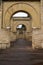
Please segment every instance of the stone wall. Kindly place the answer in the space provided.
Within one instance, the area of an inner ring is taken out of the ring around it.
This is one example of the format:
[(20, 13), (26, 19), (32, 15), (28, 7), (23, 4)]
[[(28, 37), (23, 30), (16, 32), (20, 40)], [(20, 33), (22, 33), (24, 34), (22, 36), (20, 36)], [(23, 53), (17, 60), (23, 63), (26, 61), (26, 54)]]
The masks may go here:
[(42, 48), (43, 48), (43, 0), (41, 0), (41, 42), (42, 46), (41, 44)]
[(33, 48), (41, 48), (41, 29), (34, 29), (32, 35), (32, 44), (33, 42), (32, 46), (33, 44)]
[(39, 29), (33, 29), (32, 41), (33, 43), (33, 48), (43, 48), (43, 0), (41, 0), (40, 7), (41, 5), (40, 12), (40, 19), (41, 23), (39, 24), (41, 24), (41, 28)]
[(0, 29), (0, 50), (1, 48), (4, 49), (10, 47), (10, 37), (9, 32), (3, 29)]
[(8, 31), (7, 31), (3, 29), (1, 29), (2, 25), (2, 3), (0, 6), (0, 49), (4, 49), (10, 47), (10, 39)]
[[(36, 48), (43, 48), (43, 0), (41, 0), (40, 5), (40, 13), (38, 14), (42, 14), (40, 16), (41, 20), (40, 18), (41, 23), (39, 24), (41, 24), (41, 28), (36, 28), (32, 30), (32, 45), (33, 49)], [(10, 32), (8, 33), (9, 32), (5, 30), (1, 30), (1, 26), (2, 18), (1, 20), (2, 16), (2, 9), (0, 9), (0, 37), (1, 35), (0, 40), (0, 48), (5, 48), (10, 46), (10, 41), (16, 37), (13, 37), (14, 35), (11, 33)], [(10, 37), (11, 34), (13, 35), (11, 36)], [(8, 5), (7, 4), (7, 6), (8, 6)]]

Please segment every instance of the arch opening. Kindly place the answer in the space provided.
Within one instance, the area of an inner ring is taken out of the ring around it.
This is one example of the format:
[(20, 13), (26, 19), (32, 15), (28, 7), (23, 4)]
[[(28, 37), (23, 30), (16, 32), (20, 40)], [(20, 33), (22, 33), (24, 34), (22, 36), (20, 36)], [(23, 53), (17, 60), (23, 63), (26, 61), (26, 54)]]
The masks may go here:
[(15, 14), (14, 13), (13, 17), (28, 17), (28, 14), (23, 12), (19, 12)]
[(23, 34), (23, 31), (26, 31), (26, 26), (23, 24), (19, 24), (16, 29), (18, 31), (19, 31), (20, 34)]
[(30, 14), (28, 12), (20, 10), (21, 11), (16, 11), (16, 12), (12, 14), (11, 18), (27, 18), (31, 19), (32, 18)]

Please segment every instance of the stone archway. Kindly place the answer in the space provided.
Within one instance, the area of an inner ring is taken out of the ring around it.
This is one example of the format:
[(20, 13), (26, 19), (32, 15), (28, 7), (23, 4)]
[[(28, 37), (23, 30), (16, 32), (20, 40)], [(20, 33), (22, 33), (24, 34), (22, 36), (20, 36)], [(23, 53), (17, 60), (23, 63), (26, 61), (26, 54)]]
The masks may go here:
[(18, 25), (17, 25), (16, 29), (18, 34), (17, 39), (21, 39), (19, 38), (24, 39), (25, 39), (26, 27), (24, 24), (20, 24)]
[[(3, 26), (5, 28), (8, 26), (10, 26), (10, 20), (12, 15), (17, 11), (22, 10), (27, 12), (31, 14), (32, 18), (32, 27), (36, 27), (40, 28), (40, 21), (38, 13), (34, 7), (32, 7), (32, 5), (25, 3), (16, 3), (12, 5), (5, 11), (5, 14)], [(12, 12), (12, 10), (13, 10), (13, 11)], [(38, 21), (38, 22), (37, 23), (37, 21)]]
[[(15, 2), (15, 4), (12, 4), (12, 5), (5, 9), (5, 11), (4, 11), (4, 17), (3, 17), (4, 19), (3, 19), (3, 28), (5, 28), (6, 29), (6, 27), (11, 27), (12, 26), (11, 30), (12, 32), (16, 32), (16, 27), (18, 24), (22, 24), (22, 23), (26, 25), (27, 28), (26, 39), (29, 40), (30, 37), (32, 36), (32, 33), (30, 31), (31, 29), (30, 28), (36, 27), (36, 28), (40, 28), (40, 19), (39, 19), (39, 14), (37, 11), (32, 5), (30, 5), (29, 3), (25, 3), (25, 2), (19, 2), (17, 3)], [(29, 21), (27, 21), (25, 22), (25, 21), (22, 21), (18, 23), (17, 21), (16, 22), (14, 21), (14, 25), (12, 26), (13, 22), (11, 18), (12, 16), (15, 12), (20, 11), (20, 10), (28, 12), (31, 15), (32, 18), (32, 21), (31, 22), (32, 25), (31, 25), (31, 27), (29, 28), (28, 26), (30, 26)], [(14, 36), (14, 38), (13, 39), (16, 39), (16, 35), (14, 35), (12, 37)], [(37, 21), (38, 21), (38, 22)], [(14, 27), (15, 27), (15, 28)], [(30, 33), (29, 32), (30, 32)], [(28, 34), (29, 33), (29, 34)], [(29, 36), (30, 35), (30, 36)], [(32, 40), (32, 39), (31, 40)]]
[[(31, 24), (32, 24), (31, 19), (28, 18), (13, 18), (11, 19), (11, 30), (14, 33), (16, 32), (17, 34), (16, 36), (19, 36), (19, 32), (17, 33), (17, 29), (16, 28), (19, 25), (22, 24), (26, 26), (26, 30), (24, 34), (25, 34), (25, 37), (27, 37), (28, 38), (29, 37), (28, 35), (29, 35), (29, 33), (31, 33), (32, 32), (32, 25)], [(17, 39), (17, 37), (16, 38)], [(28, 34), (27, 34), (28, 33)], [(23, 35), (24, 36), (24, 35)], [(22, 37), (23, 38), (23, 37)]]

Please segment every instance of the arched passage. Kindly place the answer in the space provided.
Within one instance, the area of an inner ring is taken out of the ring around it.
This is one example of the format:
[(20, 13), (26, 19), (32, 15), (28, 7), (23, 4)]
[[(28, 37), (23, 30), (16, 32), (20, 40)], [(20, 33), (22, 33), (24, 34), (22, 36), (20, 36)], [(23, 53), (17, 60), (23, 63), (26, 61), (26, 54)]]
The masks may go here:
[(19, 24), (16, 29), (17, 30), (22, 31), (26, 31), (26, 26), (22, 24)]
[(17, 25), (16, 29), (18, 34), (17, 38), (19, 39), (21, 38), (24, 39), (22, 38), (26, 39), (25, 38), (26, 26), (24, 24), (20, 24), (18, 25)]
[[(38, 28), (40, 27), (40, 19), (39, 19), (39, 15), (38, 12), (36, 10), (32, 5), (26, 3), (16, 3), (12, 5), (5, 11), (4, 23), (3, 23), (3, 26), (5, 29), (6, 27), (11, 27), (11, 30), (12, 32), (16, 32), (16, 27), (17, 27), (17, 25), (19, 25), (19, 24), (24, 24), (26, 26), (27, 30), (26, 30), (27, 33), (26, 33), (26, 37), (28, 39), (29, 35), (31, 35), (30, 33), (31, 33), (31, 28), (36, 27)], [(23, 19), (21, 20), (20, 18), (18, 22), (17, 19), (15, 19), (14, 18), (12, 19), (12, 16), (14, 13), (18, 11), (24, 11), (29, 13), (31, 15), (32, 19), (30, 22), (27, 16), (27, 18), (25, 18), (25, 20)], [(20, 6), (20, 7), (19, 7)], [(16, 21), (15, 20), (16, 20)], [(31, 23), (31, 24), (30, 24)], [(30, 33), (29, 32), (30, 32)]]
[[(32, 27), (38, 27), (39, 28), (40, 27), (40, 19), (39, 18), (38, 12), (36, 11), (36, 9), (29, 4), (26, 3), (16, 3), (14, 4), (7, 9), (5, 13), (4, 23), (3, 24), (4, 26), (2, 26), (6, 28), (7, 26), (10, 26), (10, 19), (11, 17), (16, 11), (22, 10), (27, 12), (30, 13), (32, 17)], [(19, 7), (19, 6), (21, 6)], [(36, 20), (38, 20), (36, 21)], [(39, 21), (37, 22), (37, 21)], [(12, 11), (13, 10), (13, 11)]]
[(22, 24), (26, 26), (27, 30), (25, 31), (30, 32), (32, 28), (32, 23), (31, 21), (32, 17), (31, 16), (28, 12), (21, 10), (17, 11), (11, 16), (11, 22), (10, 20), (11, 24), (11, 30), (14, 32), (16, 32), (16, 29), (17, 25)]

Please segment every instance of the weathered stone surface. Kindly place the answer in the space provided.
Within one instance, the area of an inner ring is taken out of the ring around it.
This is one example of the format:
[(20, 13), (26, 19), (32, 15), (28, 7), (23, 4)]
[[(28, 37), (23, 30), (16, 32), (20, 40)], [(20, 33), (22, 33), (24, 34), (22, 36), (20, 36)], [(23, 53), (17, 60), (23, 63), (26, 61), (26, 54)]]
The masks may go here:
[(0, 32), (0, 48), (4, 48), (9, 47), (10, 41), (10, 37), (8, 32), (4, 30), (1, 29)]
[[(35, 27), (36, 26), (36, 29), (34, 29), (32, 30), (32, 34), (29, 33), (28, 34), (26, 33), (25, 36), (27, 40), (29, 40), (31, 36), (32, 37), (32, 40), (31, 40), (32, 41), (32, 46), (33, 48), (43, 48), (43, 0), (41, 0), (40, 2), (27, 2), (27, 4), (29, 4), (29, 7), (25, 4), (24, 5), (20, 4), (19, 5), (15, 5), (12, 8), (9, 9), (10, 6), (12, 6), (13, 4), (15, 4), (15, 2), (5, 2), (3, 6), (4, 6), (4, 12), (3, 12), (4, 14), (3, 14), (3, 28), (5, 28), (11, 24), (9, 23), (9, 19), (11, 23), (12, 24), (12, 22), (15, 22), (15, 26), (14, 23), (13, 23), (13, 25), (11, 25), (12, 27), (11, 28), (14, 28), (13, 31), (16, 30), (16, 26), (20, 23), (17, 23), (14, 21), (11, 22), (10, 18), (11, 16), (15, 11), (22, 9), (22, 10), (28, 11), (32, 15), (32, 17), (33, 18), (31, 22), (32, 22), (32, 27)], [(11, 32), (5, 31), (5, 30), (0, 30), (0, 43), (2, 43), (2, 48), (5, 48), (6, 46), (8, 47), (8, 46), (10, 46), (10, 44), (6, 44), (9, 43), (10, 41), (16, 40), (16, 38), (18, 38), (19, 36), (18, 34), (12, 33), (12, 31)], [(1, 22), (2, 22), (1, 18), (2, 19), (2, 10), (0, 10), (0, 29), (1, 29)], [(26, 24), (26, 27), (29, 29), (28, 23), (26, 23), (25, 22), (23, 24)], [(0, 44), (0, 48), (1, 48), (1, 44)], [(18, 3), (17, 1), (16, 3)], [(37, 12), (36, 14), (35, 12)], [(6, 43), (5, 45), (4, 43)], [(30, 7), (31, 4), (31, 7)], [(15, 7), (15, 10), (14, 7)], [(34, 11), (35, 8), (35, 11)], [(30, 37), (29, 37), (30, 34)], [(38, 4), (36, 5), (36, 4)], [(23, 7), (21, 8), (21, 7)], [(37, 28), (39, 28), (37, 29)], [(18, 37), (17, 36), (18, 35)], [(20, 3), (20, 2), (19, 2)], [(24, 3), (25, 3), (25, 2)], [(25, 5), (25, 6), (24, 5)], [(27, 7), (26, 6), (27, 6)], [(31, 7), (32, 7), (32, 8)], [(6, 14), (5, 13), (6, 13)], [(23, 21), (22, 21), (23, 22)], [(30, 21), (29, 21), (30, 22)]]

